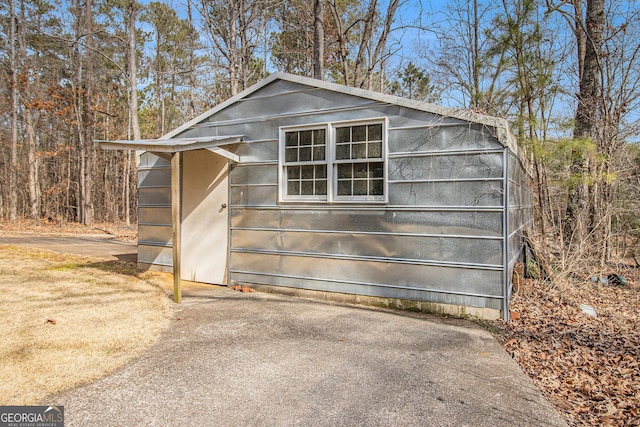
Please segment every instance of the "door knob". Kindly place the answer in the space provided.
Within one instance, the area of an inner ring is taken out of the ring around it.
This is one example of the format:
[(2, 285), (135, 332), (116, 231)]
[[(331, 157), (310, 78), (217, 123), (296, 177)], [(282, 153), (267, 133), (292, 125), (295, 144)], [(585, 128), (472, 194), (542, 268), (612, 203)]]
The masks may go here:
[(226, 209), (227, 208), (227, 204), (225, 203), (224, 202), (221, 206), (222, 209)]

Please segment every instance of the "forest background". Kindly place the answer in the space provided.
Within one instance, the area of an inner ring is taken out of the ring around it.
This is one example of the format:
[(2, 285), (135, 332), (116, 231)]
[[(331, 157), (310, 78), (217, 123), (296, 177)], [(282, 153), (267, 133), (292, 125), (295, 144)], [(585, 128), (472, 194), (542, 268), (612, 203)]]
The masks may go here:
[(136, 222), (136, 153), (100, 150), (96, 140), (156, 138), (278, 70), (410, 98), (507, 118), (521, 146), (526, 149), (533, 191), (534, 225), (529, 237), (547, 263), (565, 272), (626, 255), (638, 265), (634, 249), (640, 237), (640, 108), (640, 1), (601, 0), (454, 0), (433, 2), (410, 0), (179, 0), (172, 1), (101, 0), (1, 0), (0, 5), (0, 123), (0, 219), (11, 221), (27, 219), (60, 223)]

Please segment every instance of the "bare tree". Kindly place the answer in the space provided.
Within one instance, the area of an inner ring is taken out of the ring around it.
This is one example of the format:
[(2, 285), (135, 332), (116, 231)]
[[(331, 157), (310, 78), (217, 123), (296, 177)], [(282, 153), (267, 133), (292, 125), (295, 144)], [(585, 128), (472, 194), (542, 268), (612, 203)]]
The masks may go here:
[[(138, 115), (137, 67), (136, 26), (138, 7), (136, 0), (129, 0), (128, 5), (127, 37), (128, 43), (128, 63), (129, 85), (129, 114), (133, 138), (137, 140), (141, 137)], [(132, 164), (132, 155), (131, 151), (127, 151), (126, 156), (126, 164), (123, 184), (124, 192), (123, 198), (125, 202), (125, 222), (128, 227), (130, 224), (130, 213), (131, 209), (130, 202), (130, 180)]]
[(223, 66), (228, 76), (231, 96), (233, 96), (250, 85), (262, 71), (262, 67), (255, 67), (255, 53), (263, 33), (263, 21), (268, 18), (270, 11), (270, 4), (266, 1), (232, 0), (228, 1), (220, 0), (201, 0), (200, 7), (200, 12), (204, 19), (209, 38), (213, 44), (216, 55), (223, 59)]
[(497, 115), (504, 115), (504, 108), (508, 91), (503, 79), (506, 67), (505, 53), (498, 50), (491, 51), (492, 42), (489, 37), (494, 29), (493, 17), (498, 13), (496, 2), (482, 3), (478, 1), (452, 0), (439, 15), (441, 24), (434, 25), (434, 30), (439, 46), (438, 51), (427, 55), (425, 59), (434, 65), (434, 75), (438, 77), (447, 92), (461, 96), (463, 106), (482, 113)]
[(84, 65), (83, 130), (84, 135), (83, 154), (84, 160), (82, 173), (84, 177), (83, 183), (84, 183), (82, 203), (82, 223), (86, 225), (92, 224), (94, 220), (93, 187), (94, 134), (95, 116), (93, 108), (94, 70), (93, 19), (92, 0), (85, 0), (84, 7), (83, 28), (85, 36)]
[(138, 115), (138, 102), (137, 79), (137, 69), (136, 24), (138, 6), (136, 0), (129, 0), (127, 5), (128, 9), (127, 33), (128, 39), (128, 52), (127, 56), (128, 60), (129, 90), (130, 94), (129, 99), (129, 112), (131, 123), (131, 127), (134, 139), (140, 139), (141, 137)]
[(315, 79), (324, 80), (324, 6), (325, 0), (314, 0), (314, 47), (313, 76)]
[[(31, 72), (31, 68), (28, 63), (27, 52), (26, 30), (22, 24), (22, 29), (19, 33), (18, 38), (20, 49), (20, 61), (23, 73), (22, 77), (23, 107), (22, 111), (23, 115), (24, 131), (26, 136), (28, 176), (27, 183), (29, 205), (29, 217), (39, 223), (40, 218), (38, 192), (38, 161), (36, 153), (37, 147), (36, 148), (37, 139), (35, 125), (37, 120), (38, 112), (36, 96), (33, 92), (38, 76)], [(24, 0), (21, 0), (21, 22), (26, 23), (26, 6)]]
[(403, 2), (399, 0), (391, 0), (388, 4), (382, 20), (380, 19), (379, 3), (375, 0), (370, 0), (368, 4), (362, 4), (342, 3), (334, 0), (328, 2), (336, 34), (337, 54), (340, 59), (341, 66), (340, 73), (345, 84), (363, 88), (372, 89), (372, 78), (376, 69), (381, 70), (386, 54), (386, 48), (396, 14)]
[(14, 0), (9, 0), (10, 6), (10, 34), (9, 38), (10, 48), (10, 67), (11, 79), (10, 83), (11, 87), (11, 146), (10, 161), (9, 184), (9, 199), (10, 203), (9, 214), (9, 218), (14, 223), (17, 219), (17, 206), (18, 202), (17, 191), (17, 177), (18, 159), (17, 155), (18, 133), (18, 78), (17, 80), (18, 68), (16, 58), (16, 48), (15, 44), (16, 34), (16, 17)]

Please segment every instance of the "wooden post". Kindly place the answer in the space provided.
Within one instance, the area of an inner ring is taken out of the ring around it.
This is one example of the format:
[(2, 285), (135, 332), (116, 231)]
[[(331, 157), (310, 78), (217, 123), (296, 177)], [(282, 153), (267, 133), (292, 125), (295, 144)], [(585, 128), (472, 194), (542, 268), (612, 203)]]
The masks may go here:
[(181, 169), (182, 157), (180, 152), (174, 152), (171, 158), (171, 192), (172, 218), (173, 240), (173, 264), (174, 286), (174, 302), (181, 303), (182, 295), (180, 278), (181, 274), (180, 263), (181, 265), (181, 252), (180, 248), (181, 232)]

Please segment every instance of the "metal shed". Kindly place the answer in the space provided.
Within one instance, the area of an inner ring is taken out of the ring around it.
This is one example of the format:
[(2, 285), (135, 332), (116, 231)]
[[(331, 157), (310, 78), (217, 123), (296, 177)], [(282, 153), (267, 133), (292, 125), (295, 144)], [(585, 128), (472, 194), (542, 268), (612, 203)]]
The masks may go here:
[(506, 120), (278, 72), (157, 140), (102, 142), (103, 148), (144, 150), (139, 168), (139, 267), (172, 271), (183, 280), (220, 284), (245, 284), (282, 287), (424, 302), (491, 317), (501, 314), (507, 320), (514, 265), (524, 256), (524, 231), (531, 222), (531, 196), (522, 156)]

